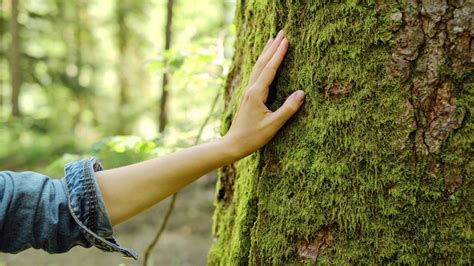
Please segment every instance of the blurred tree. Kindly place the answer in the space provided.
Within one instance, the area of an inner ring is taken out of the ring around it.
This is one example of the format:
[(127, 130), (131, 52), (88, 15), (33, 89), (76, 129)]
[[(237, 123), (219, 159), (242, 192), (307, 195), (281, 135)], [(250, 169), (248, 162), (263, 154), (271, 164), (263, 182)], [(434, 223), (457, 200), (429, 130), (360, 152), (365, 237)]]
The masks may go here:
[[(170, 75), (168, 71), (164, 71), (162, 79), (162, 87), (160, 103), (159, 122), (159, 132), (163, 132), (165, 128), (168, 118), (168, 88), (167, 88), (169, 81)], [(164, 54), (171, 48), (172, 28), (174, 2), (175, 0), (167, 0), (166, 18), (165, 31), (165, 39)]]
[(7, 74), (4, 72), (8, 72), (5, 68), (6, 64), (5, 63), (9, 60), (6, 60), (7, 56), (6, 46), (5, 42), (7, 30), (7, 20), (6, 16), (7, 14), (5, 1), (0, 4), (0, 59), (1, 57), (0, 64), (0, 120), (2, 120), (4, 116), (4, 109), (3, 111), (4, 106), (5, 90), (7, 80)]
[(117, 73), (119, 84), (120, 93), (119, 94), (119, 117), (121, 122), (117, 124), (118, 127), (117, 134), (126, 134), (125, 117), (124, 111), (126, 106), (129, 104), (129, 89), (128, 74), (127, 53), (127, 49), (129, 37), (129, 29), (126, 20), (127, 13), (129, 13), (128, 6), (132, 1), (128, 1), (116, 0), (116, 18), (118, 27), (117, 38), (117, 42), (119, 53), (119, 58), (117, 66)]
[(119, 89), (119, 100), (118, 107), (119, 121), (117, 124), (116, 134), (129, 134), (131, 133), (129, 124), (131, 124), (130, 104), (131, 102), (131, 87), (137, 88), (140, 78), (135, 76), (141, 76), (136, 72), (132, 72), (139, 67), (133, 63), (136, 58), (138, 56), (131, 51), (138, 51), (143, 45), (143, 39), (129, 21), (134, 17), (145, 17), (145, 10), (148, 0), (142, 0), (138, 1), (134, 0), (117, 0), (115, 4), (115, 17), (117, 26), (116, 39), (118, 51), (117, 74)]
[(431, 264), (472, 264), (472, 221), (474, 165), (472, 159), (474, 139), (472, 116), (474, 105), (474, 61), (472, 47), (472, 21), (474, 6), (466, 1), (279, 1), (240, 0), (237, 5), (237, 35), (232, 69), (227, 79), (222, 134), (229, 128), (252, 67), (268, 39), (283, 28), (290, 44), (289, 50), (272, 86), (267, 104), (273, 110), (277, 109), (295, 89), (306, 90), (305, 104), (270, 143), (250, 156), (221, 169), (217, 186), (213, 233), (215, 238), (209, 256), (209, 265), (316, 264), (328, 265)]
[[(73, 129), (77, 128), (81, 121), (81, 117), (84, 111), (89, 110), (93, 110), (91, 102), (88, 98), (94, 96), (93, 90), (93, 86), (90, 82), (86, 82), (86, 75), (83, 71), (88, 68), (95, 68), (95, 63), (87, 56), (90, 52), (95, 43), (93, 39), (90, 27), (90, 19), (88, 12), (88, 1), (84, 0), (77, 0), (74, 4), (68, 3), (59, 3), (59, 5), (66, 5), (69, 9), (70, 13), (63, 14), (64, 20), (69, 22), (67, 27), (65, 27), (65, 42), (71, 44), (67, 51), (67, 55), (64, 59), (66, 67), (66, 71), (62, 74), (67, 86), (70, 88), (78, 107), (72, 119)], [(94, 75), (94, 71), (89, 71), (87, 80), (93, 80), (90, 76)]]
[[(227, 13), (232, 11), (230, 3), (225, 0), (221, 0), (217, 6), (219, 10), (219, 15), (213, 26), (205, 29), (208, 34), (211, 30), (215, 36), (215, 51), (205, 51), (203, 54), (203, 49), (197, 45), (200, 49), (192, 50), (195, 54), (191, 55), (170, 50), (169, 44), (165, 44), (168, 48), (161, 57), (152, 63), (152, 67), (163, 70), (164, 75), (180, 74), (180, 70), (186, 70), (188, 65), (192, 65), (192, 71), (184, 71), (185, 80), (192, 80), (192, 76), (202, 71), (200, 66), (204, 66), (209, 74), (213, 74), (213, 80), (208, 82), (201, 90), (201, 94), (207, 90), (216, 90), (216, 94), (212, 102), (209, 113), (200, 126), (192, 145), (197, 145), (199, 142), (208, 123), (215, 119), (215, 110), (221, 95), (223, 80), (228, 70), (228, 64), (225, 52), (225, 39), (233, 33), (228, 33), (229, 23), (230, 25), (233, 17)], [(144, 266), (150, 264), (152, 251), (167, 228), (167, 225), (173, 211), (178, 193), (173, 194), (168, 208), (165, 214), (162, 222), (154, 238), (147, 248), (145, 252), (143, 263)], [(173, 9), (173, 3), (168, 2), (168, 12), (172, 13)], [(186, 81), (184, 87), (187, 87), (188, 81)], [(167, 27), (171, 34), (171, 29)], [(209, 180), (211, 184), (215, 183)], [(185, 121), (189, 125), (189, 121)], [(218, 114), (221, 114), (219, 109)], [(171, 28), (171, 21), (169, 25)], [(174, 91), (179, 92), (179, 90)]]
[(11, 0), (10, 33), (11, 39), (10, 43), (9, 56), (10, 78), (11, 82), (11, 116), (20, 116), (21, 114), (19, 103), (19, 99), (22, 83), (21, 53), (20, 26), (18, 22), (19, 4), (19, 0)]

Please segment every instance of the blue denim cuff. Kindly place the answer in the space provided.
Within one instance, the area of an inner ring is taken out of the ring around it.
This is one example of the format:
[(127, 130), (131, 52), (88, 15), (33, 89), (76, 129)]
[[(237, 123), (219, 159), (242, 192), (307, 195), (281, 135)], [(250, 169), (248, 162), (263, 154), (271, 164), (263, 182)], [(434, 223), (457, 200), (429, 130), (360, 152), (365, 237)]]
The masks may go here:
[(111, 223), (98, 185), (95, 176), (95, 172), (103, 170), (103, 168), (96, 158), (92, 158), (80, 160), (66, 164), (65, 169), (65, 181), (67, 189), (69, 210), (74, 219), (79, 226), (82, 234), (92, 245), (102, 250), (109, 252), (120, 252), (123, 256), (131, 258), (138, 259), (138, 254), (132, 250), (121, 247), (119, 243), (113, 238), (113, 232)]

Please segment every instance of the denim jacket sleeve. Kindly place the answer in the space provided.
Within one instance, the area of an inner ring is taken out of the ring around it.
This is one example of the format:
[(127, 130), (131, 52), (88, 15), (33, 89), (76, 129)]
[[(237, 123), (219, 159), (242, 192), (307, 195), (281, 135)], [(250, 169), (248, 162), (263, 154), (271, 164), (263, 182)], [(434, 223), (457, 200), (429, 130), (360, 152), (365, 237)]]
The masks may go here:
[(0, 252), (17, 253), (28, 248), (43, 249), (50, 253), (60, 253), (65, 252), (77, 245), (88, 247), (94, 246), (105, 251), (121, 253), (123, 256), (137, 259), (138, 255), (134, 251), (121, 247), (113, 237), (112, 227), (94, 173), (103, 169), (97, 159), (93, 157), (88, 159), (80, 160), (69, 163), (65, 166), (65, 177), (61, 179), (52, 179), (46, 176), (32, 172), (22, 172), (18, 173), (9, 171), (0, 172)]

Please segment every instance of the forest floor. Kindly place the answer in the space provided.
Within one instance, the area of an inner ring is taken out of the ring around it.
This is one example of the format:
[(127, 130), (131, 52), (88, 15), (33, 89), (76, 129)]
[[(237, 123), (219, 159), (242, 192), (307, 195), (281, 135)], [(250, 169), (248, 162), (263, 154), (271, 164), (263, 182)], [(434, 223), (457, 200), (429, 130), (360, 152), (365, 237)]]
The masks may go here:
[[(174, 211), (169, 221), (167, 228), (155, 248), (149, 265), (206, 265), (208, 251), (212, 241), (211, 229), (213, 209), (214, 211), (213, 201), (215, 186), (215, 173), (211, 173), (195, 182), (184, 189), (178, 194)], [(0, 266), (21, 266), (25, 265), (46, 266), (60, 266), (65, 265), (69, 266), (120, 265), (142, 265), (146, 248), (155, 235), (171, 200), (169, 198), (127, 222), (114, 228), (115, 237), (122, 246), (132, 249), (139, 253), (140, 259), (136, 261), (122, 257), (120, 253), (107, 253), (94, 248), (87, 249), (80, 247), (75, 247), (66, 254), (49, 254), (41, 250), (30, 249), (18, 254), (8, 254), (0, 253)]]

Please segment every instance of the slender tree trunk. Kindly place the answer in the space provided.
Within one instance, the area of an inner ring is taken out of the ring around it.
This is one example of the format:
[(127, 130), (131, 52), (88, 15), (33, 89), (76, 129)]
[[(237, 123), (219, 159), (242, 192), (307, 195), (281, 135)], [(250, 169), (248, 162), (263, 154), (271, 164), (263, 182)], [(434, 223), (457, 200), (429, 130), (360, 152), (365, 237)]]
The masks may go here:
[[(85, 14), (87, 11), (87, 3), (82, 0), (76, 0), (75, 4), (72, 5), (74, 14), (73, 19), (74, 23), (73, 24), (74, 40), (75, 44), (72, 52), (74, 60), (73, 63), (76, 67), (77, 71), (74, 78), (77, 80), (77, 84), (80, 84), (80, 79), (82, 72), (84, 63), (83, 56), (84, 46), (83, 33), (83, 29), (87, 22), (87, 18)], [(80, 123), (82, 114), (85, 108), (85, 92), (82, 86), (77, 86), (79, 87), (74, 90), (74, 94), (76, 102), (79, 106), (79, 110), (75, 113), (72, 120), (74, 126), (70, 129), (74, 132), (79, 124)]]
[(121, 1), (116, 1), (116, 16), (118, 28), (118, 34), (117, 38), (119, 54), (119, 62), (117, 68), (118, 79), (120, 91), (119, 96), (119, 118), (122, 122), (118, 123), (117, 134), (127, 134), (126, 125), (126, 108), (129, 103), (129, 81), (127, 76), (129, 75), (129, 70), (127, 60), (127, 54), (128, 38), (130, 38), (127, 24), (126, 23), (127, 10), (126, 7), (129, 6)]
[(18, 10), (19, 0), (11, 0), (11, 8), (10, 31), (11, 37), (9, 65), (10, 70), (11, 88), (11, 115), (17, 117), (21, 115), (19, 104), (19, 97), (22, 84), (21, 61), (21, 55), (20, 53), (21, 49), (20, 30), (20, 26), (18, 22)]
[[(168, 118), (168, 100), (169, 102), (168, 95), (168, 91), (167, 86), (169, 82), (169, 77), (170, 79), (169, 73), (165, 72), (162, 78), (162, 90), (160, 103), (159, 124), (159, 132), (163, 132), (166, 126)], [(171, 48), (172, 28), (173, 10), (174, 4), (174, 0), (167, 0), (167, 18), (165, 28), (165, 45), (164, 50), (167, 51)]]
[(213, 232), (215, 239), (209, 255), (210, 265), (315, 264), (343, 265), (352, 264), (471, 264), (473, 251), (472, 215), (473, 211), (473, 131), (472, 116), (474, 101), (473, 1), (374, 1), (274, 1), (240, 0), (237, 5), (236, 22), (237, 34), (233, 66), (226, 84), (226, 111), (223, 118), (223, 134), (228, 129), (251, 69), (267, 40), (283, 27), (291, 47), (271, 89), (268, 106), (275, 111), (290, 93), (298, 89), (306, 90), (305, 104), (268, 145), (248, 157), (221, 169), (217, 186)]
[[(6, 23), (5, 20), (0, 20), (0, 56), (6, 60), (8, 52), (5, 43), (5, 38), (7, 31)], [(0, 120), (2, 120), (4, 114), (3, 110), (4, 104), (4, 97), (6, 84), (5, 83), (5, 79), (0, 79)], [(4, 3), (0, 3), (0, 8), (6, 9), (1, 5), (4, 5)]]

